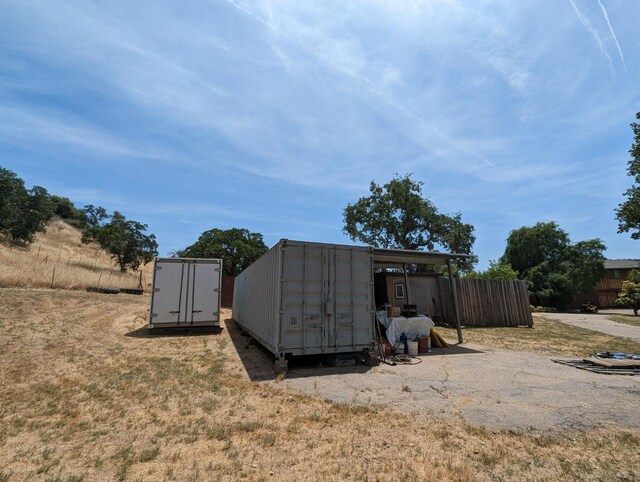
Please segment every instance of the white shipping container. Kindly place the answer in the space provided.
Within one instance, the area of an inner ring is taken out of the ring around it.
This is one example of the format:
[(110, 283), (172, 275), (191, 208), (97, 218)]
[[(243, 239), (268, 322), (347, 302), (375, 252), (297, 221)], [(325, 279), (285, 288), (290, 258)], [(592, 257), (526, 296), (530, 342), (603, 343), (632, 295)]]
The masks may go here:
[(149, 328), (160, 327), (219, 326), (220, 316), (220, 294), (222, 274), (222, 260), (218, 259), (183, 258), (156, 258), (154, 263), (152, 289), (149, 317)]
[(235, 278), (233, 316), (237, 323), (277, 357), (282, 358), (286, 355), (324, 354), (345, 353), (372, 349), (374, 337), (373, 248), (282, 240)]

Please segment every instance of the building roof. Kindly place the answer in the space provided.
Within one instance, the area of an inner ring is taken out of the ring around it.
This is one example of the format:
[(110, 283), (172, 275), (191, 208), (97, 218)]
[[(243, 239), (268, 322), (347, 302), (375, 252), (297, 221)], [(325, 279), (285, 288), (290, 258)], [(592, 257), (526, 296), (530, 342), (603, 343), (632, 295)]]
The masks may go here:
[(605, 269), (631, 269), (640, 268), (640, 259), (608, 259), (604, 261), (604, 265)]

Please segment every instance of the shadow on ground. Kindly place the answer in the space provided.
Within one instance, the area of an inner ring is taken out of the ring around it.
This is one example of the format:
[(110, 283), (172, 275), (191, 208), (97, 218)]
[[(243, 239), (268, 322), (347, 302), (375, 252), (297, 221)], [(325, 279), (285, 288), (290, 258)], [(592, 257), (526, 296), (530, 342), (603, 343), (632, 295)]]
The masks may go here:
[[(275, 378), (274, 369), (275, 356), (240, 328), (233, 319), (229, 318), (224, 321), (229, 336), (244, 367), (251, 381), (273, 380)], [(372, 368), (364, 365), (356, 365), (345, 367), (335, 367), (328, 364), (326, 355), (308, 355), (294, 357), (289, 360), (287, 378), (298, 378), (308, 376), (316, 376), (357, 373), (365, 373)]]
[(144, 326), (124, 334), (128, 337), (139, 338), (179, 337), (198, 336), (219, 335), (224, 330), (220, 327), (193, 327), (157, 328), (149, 329), (148, 326)]
[(428, 353), (420, 354), (419, 358), (434, 356), (449, 355), (479, 354), (486, 353), (480, 350), (470, 348), (460, 344), (453, 344), (445, 348), (432, 348)]

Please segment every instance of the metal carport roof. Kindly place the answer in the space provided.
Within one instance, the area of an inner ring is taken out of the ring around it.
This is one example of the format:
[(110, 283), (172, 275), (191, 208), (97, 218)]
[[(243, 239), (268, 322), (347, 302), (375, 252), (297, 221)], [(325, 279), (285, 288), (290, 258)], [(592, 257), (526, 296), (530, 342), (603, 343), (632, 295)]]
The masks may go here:
[(449, 260), (464, 259), (474, 258), (474, 255), (451, 253), (433, 252), (409, 250), (398, 249), (376, 248), (374, 246), (373, 251), (374, 264), (378, 267), (387, 266), (395, 266), (407, 264), (418, 264), (441, 265), (446, 265)]

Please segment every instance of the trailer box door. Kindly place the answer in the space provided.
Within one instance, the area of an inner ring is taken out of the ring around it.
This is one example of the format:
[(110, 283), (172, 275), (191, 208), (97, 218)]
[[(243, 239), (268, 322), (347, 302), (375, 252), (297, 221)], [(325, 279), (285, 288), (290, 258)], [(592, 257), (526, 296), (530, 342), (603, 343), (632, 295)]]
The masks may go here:
[(220, 294), (222, 265), (221, 260), (213, 259), (173, 258), (157, 258), (154, 266), (152, 292), (150, 311), (150, 327), (159, 326), (166, 327), (204, 325), (218, 326), (219, 322), (220, 304)]

